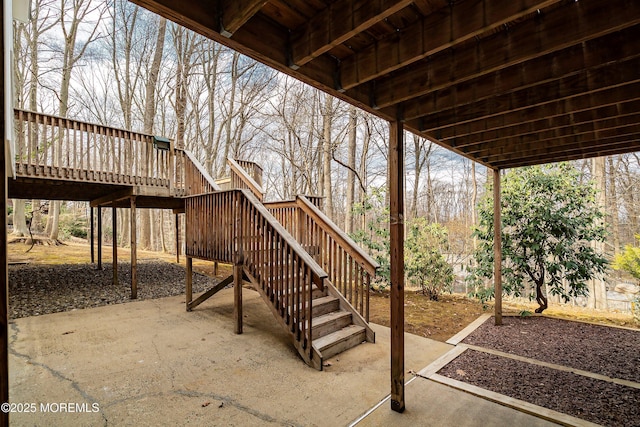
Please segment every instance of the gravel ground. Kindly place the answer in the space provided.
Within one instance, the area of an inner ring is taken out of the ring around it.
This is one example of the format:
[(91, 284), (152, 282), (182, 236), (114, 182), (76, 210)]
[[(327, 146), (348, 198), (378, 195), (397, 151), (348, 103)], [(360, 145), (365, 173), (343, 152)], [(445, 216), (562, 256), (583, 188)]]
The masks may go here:
[[(55, 265), (13, 265), (9, 267), (9, 318), (17, 318), (115, 304), (130, 302), (130, 263), (118, 263), (119, 286), (114, 287), (112, 281), (112, 268), (110, 264), (104, 266), (104, 270), (96, 270), (93, 264)], [(160, 261), (140, 261), (138, 265), (138, 300), (159, 298), (184, 294), (185, 290), (185, 270), (181, 266)], [(205, 291), (213, 286), (218, 280), (193, 272), (193, 294)]]
[[(608, 426), (640, 426), (640, 388), (629, 387), (502, 357), (472, 350), (468, 350), (438, 372), (442, 375), (586, 420)], [(465, 339), (464, 343), (497, 350), (508, 353), (635, 382), (640, 382), (640, 331), (623, 329), (541, 317), (519, 318), (505, 317), (503, 327), (495, 327), (491, 318)]]

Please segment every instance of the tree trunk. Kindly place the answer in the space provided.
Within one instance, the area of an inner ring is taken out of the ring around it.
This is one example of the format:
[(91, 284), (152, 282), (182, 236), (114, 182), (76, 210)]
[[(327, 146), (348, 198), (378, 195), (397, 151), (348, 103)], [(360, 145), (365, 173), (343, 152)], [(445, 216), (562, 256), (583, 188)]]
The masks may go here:
[(333, 207), (331, 173), (332, 147), (331, 133), (332, 129), (333, 109), (333, 97), (329, 95), (326, 95), (325, 102), (325, 107), (323, 113), (323, 179), (324, 185), (323, 190), (323, 194), (325, 198), (325, 214), (332, 220), (334, 214)]
[(537, 313), (541, 313), (548, 308), (548, 300), (543, 291), (544, 280), (542, 279), (536, 281), (536, 300), (539, 306), (535, 311)]
[(619, 216), (618, 199), (616, 183), (617, 177), (617, 166), (614, 165), (613, 156), (608, 156), (609, 171), (608, 172), (610, 194), (609, 201), (609, 210), (611, 217), (611, 231), (613, 242), (612, 241), (614, 255), (617, 255), (620, 251), (621, 242), (620, 241), (620, 233)]
[[(596, 200), (598, 207), (602, 212), (606, 211), (606, 186), (605, 163), (605, 157), (592, 158), (592, 174), (597, 191)], [(607, 303), (606, 284), (603, 279), (591, 279), (591, 288), (589, 294), (588, 301), (589, 307), (599, 309), (607, 309)], [(605, 255), (605, 249), (604, 242), (592, 242), (592, 245), (598, 253)]]
[(13, 199), (13, 230), (12, 234), (19, 237), (29, 236), (29, 231), (27, 225), (25, 213), (25, 209), (26, 201), (21, 199)]
[(345, 227), (345, 231), (348, 235), (353, 232), (353, 209), (355, 194), (355, 187), (356, 149), (357, 125), (357, 113), (355, 107), (351, 107), (349, 110), (349, 127), (348, 150), (348, 165), (346, 197)]

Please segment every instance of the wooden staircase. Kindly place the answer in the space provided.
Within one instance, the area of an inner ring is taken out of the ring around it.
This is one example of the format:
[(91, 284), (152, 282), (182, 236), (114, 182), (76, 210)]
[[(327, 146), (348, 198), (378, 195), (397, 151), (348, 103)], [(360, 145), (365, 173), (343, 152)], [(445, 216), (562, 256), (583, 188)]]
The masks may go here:
[[(191, 257), (236, 264), (243, 276), (263, 298), (305, 362), (316, 369), (322, 370), (324, 360), (364, 342), (375, 342), (375, 335), (368, 323), (368, 298), (371, 277), (379, 266), (341, 231), (306, 197), (298, 196), (296, 200), (263, 204), (260, 183), (245, 171), (250, 162), (240, 163), (229, 159), (232, 177), (229, 181), (239, 188), (186, 198), (186, 252), (189, 267)], [(191, 301), (190, 288), (188, 284), (187, 301)], [(194, 308), (187, 302), (187, 309)]]

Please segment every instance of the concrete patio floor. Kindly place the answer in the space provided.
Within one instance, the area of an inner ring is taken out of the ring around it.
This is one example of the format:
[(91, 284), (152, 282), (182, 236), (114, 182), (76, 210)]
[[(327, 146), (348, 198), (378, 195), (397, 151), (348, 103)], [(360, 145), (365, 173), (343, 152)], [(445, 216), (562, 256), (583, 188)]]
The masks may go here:
[[(233, 331), (233, 290), (227, 288), (189, 314), (184, 308), (184, 296), (174, 297), (20, 319), (10, 322), (10, 402), (26, 404), (36, 412), (11, 414), (11, 426), (182, 425), (211, 426), (283, 425), (290, 426), (342, 426), (352, 424), (389, 394), (389, 329), (375, 325), (377, 342), (364, 344), (326, 361), (328, 365), (322, 373), (303, 364), (257, 292), (244, 291), (245, 334), (235, 335)], [(361, 420), (358, 425), (375, 426), (447, 426), (500, 426), (504, 425), (539, 426), (550, 424), (540, 419), (422, 378), (417, 378), (406, 387), (407, 409), (403, 415), (392, 412), (387, 401)], [(406, 334), (406, 368), (417, 372), (450, 349), (451, 345)], [(76, 412), (63, 411), (63, 404), (69, 404)]]

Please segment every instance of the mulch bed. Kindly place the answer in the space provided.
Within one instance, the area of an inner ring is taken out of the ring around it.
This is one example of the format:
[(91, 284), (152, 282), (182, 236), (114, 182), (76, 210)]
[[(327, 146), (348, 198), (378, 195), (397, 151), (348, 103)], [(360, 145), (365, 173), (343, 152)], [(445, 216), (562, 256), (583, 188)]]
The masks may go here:
[[(110, 264), (104, 265), (104, 270), (96, 270), (93, 264), (53, 265), (13, 265), (9, 267), (9, 315), (12, 319), (30, 316), (137, 301), (130, 299), (130, 263), (118, 263), (118, 274), (119, 284), (115, 287), (112, 282), (112, 268)], [(140, 261), (137, 268), (138, 278), (138, 300), (158, 298), (185, 294), (185, 271), (183, 267), (165, 262), (155, 261)], [(218, 280), (193, 272), (193, 294), (210, 289)]]
[[(441, 375), (583, 419), (608, 426), (640, 426), (640, 389), (612, 383), (572, 373), (472, 350), (468, 350), (437, 372)], [(525, 318), (505, 317), (503, 327), (495, 327), (491, 318), (465, 339), (464, 343), (608, 376), (640, 383), (640, 331), (622, 329), (542, 317), (531, 317)]]

